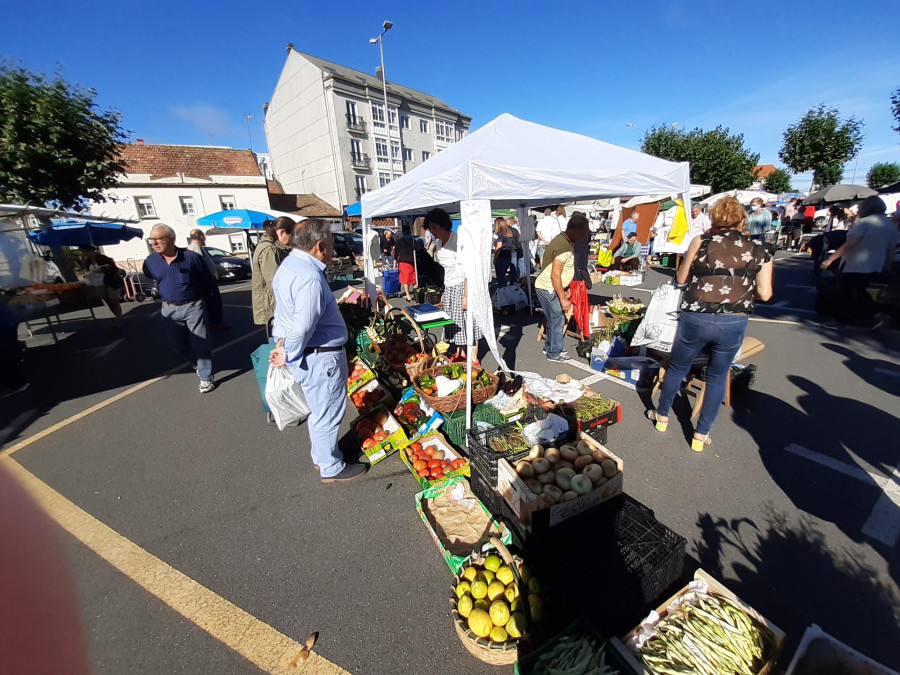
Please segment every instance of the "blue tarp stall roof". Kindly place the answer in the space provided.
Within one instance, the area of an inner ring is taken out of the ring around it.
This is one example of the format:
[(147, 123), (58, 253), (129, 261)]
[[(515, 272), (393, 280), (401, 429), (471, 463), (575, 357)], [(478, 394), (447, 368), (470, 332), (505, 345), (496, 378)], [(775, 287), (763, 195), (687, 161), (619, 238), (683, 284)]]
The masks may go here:
[(345, 207), (346, 215), (351, 216), (361, 216), (361, 202), (358, 201)]
[(121, 242), (143, 237), (143, 232), (140, 228), (130, 227), (120, 223), (76, 222), (54, 223), (50, 229), (35, 230), (28, 233), (29, 239), (36, 244), (53, 247), (60, 246), (103, 246), (117, 244)]

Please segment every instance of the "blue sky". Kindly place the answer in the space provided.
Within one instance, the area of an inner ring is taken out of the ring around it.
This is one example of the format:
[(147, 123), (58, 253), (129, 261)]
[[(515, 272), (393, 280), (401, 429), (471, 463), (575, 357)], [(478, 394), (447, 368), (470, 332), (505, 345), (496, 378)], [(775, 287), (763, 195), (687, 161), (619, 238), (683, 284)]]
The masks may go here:
[[(641, 127), (677, 122), (685, 128), (727, 126), (767, 163), (777, 164), (783, 129), (820, 101), (865, 121), (865, 139), (856, 170), (856, 183), (864, 183), (866, 170), (877, 161), (900, 161), (900, 135), (891, 130), (890, 92), (900, 87), (900, 52), (897, 48), (898, 0), (739, 3), (729, 0), (617, 2), (599, 0), (414, 2), (211, 1), (1, 0), (0, 55), (47, 73), (60, 67), (66, 78), (97, 90), (100, 104), (123, 112), (125, 128), (148, 143), (214, 144), (265, 150), (261, 105), (270, 99), (286, 56), (285, 45), (291, 41), (299, 50), (371, 73), (379, 63), (378, 48), (367, 41), (378, 35), (385, 18), (395, 24), (384, 40), (387, 79), (436, 95), (473, 118), (473, 129), (504, 113), (637, 149)], [(854, 162), (845, 166), (845, 183), (853, 177)], [(808, 177), (795, 182), (794, 188), (808, 189)], [(245, 114), (252, 114), (249, 138)]]

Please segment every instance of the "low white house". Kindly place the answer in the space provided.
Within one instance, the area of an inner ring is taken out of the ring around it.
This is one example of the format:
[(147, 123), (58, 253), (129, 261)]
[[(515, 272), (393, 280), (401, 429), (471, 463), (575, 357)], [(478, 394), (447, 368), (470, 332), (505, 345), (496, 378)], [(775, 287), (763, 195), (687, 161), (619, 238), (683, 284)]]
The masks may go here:
[(105, 192), (108, 201), (91, 203), (91, 214), (117, 218), (137, 218), (144, 233), (144, 240), (136, 239), (113, 246), (104, 247), (104, 252), (122, 264), (129, 259), (139, 262), (150, 253), (146, 239), (153, 226), (162, 223), (172, 226), (178, 236), (177, 245), (184, 246), (199, 217), (227, 209), (268, 208), (269, 200), (266, 179), (262, 174), (252, 151), (210, 146), (166, 145), (148, 145), (139, 140), (136, 144), (123, 144), (121, 153), (128, 170), (120, 178), (118, 186)]

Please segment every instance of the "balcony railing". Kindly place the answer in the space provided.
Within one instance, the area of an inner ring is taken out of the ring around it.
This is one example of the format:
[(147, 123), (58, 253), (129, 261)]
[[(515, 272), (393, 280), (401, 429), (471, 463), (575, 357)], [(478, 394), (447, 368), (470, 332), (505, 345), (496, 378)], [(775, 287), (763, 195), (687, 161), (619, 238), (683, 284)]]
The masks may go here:
[(349, 131), (361, 133), (366, 133), (367, 127), (365, 120), (358, 116), (348, 114), (346, 115), (347, 123), (347, 127)]
[(367, 154), (363, 153), (355, 153), (351, 152), (350, 157), (351, 163), (353, 167), (367, 169), (371, 168), (371, 162), (370, 158)]
[(359, 201), (362, 195), (366, 193), (369, 190), (366, 188), (356, 187), (355, 190), (356, 196), (356, 200)]

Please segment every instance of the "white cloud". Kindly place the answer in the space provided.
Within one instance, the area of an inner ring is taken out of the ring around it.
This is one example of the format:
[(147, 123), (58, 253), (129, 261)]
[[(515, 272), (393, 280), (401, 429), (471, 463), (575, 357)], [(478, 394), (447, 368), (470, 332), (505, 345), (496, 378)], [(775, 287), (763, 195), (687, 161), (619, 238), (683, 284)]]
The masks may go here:
[(227, 111), (208, 104), (199, 103), (194, 105), (184, 106), (169, 106), (169, 110), (179, 118), (191, 123), (197, 130), (207, 134), (212, 134), (216, 136), (228, 136), (240, 133), (240, 128), (232, 122)]

